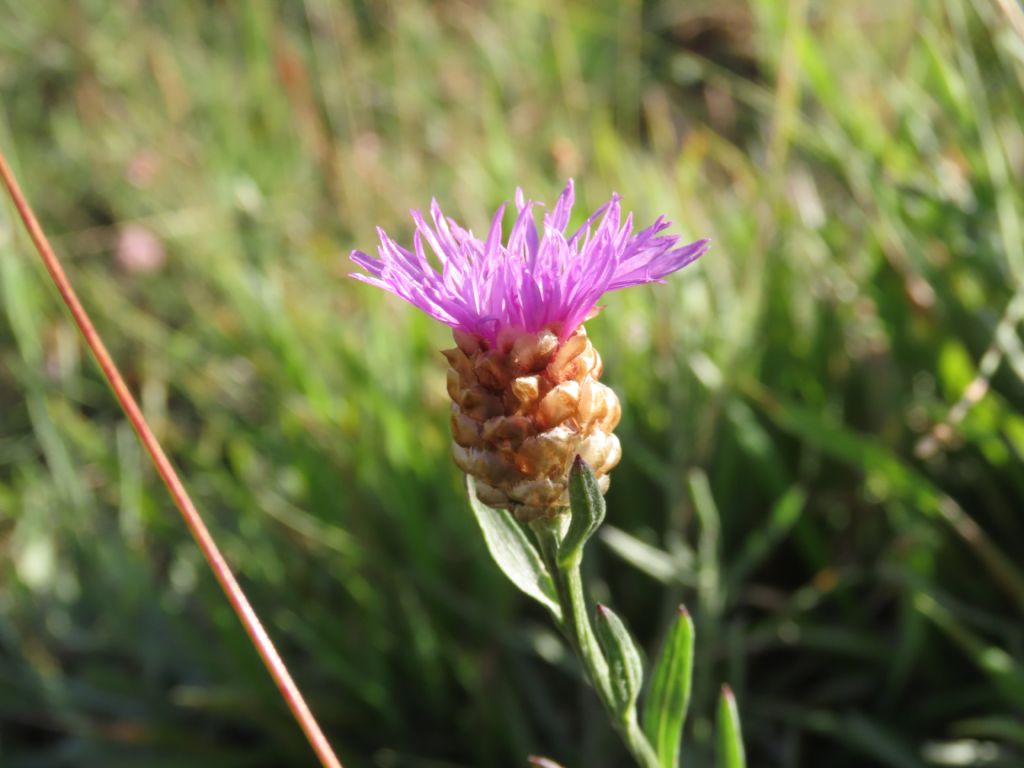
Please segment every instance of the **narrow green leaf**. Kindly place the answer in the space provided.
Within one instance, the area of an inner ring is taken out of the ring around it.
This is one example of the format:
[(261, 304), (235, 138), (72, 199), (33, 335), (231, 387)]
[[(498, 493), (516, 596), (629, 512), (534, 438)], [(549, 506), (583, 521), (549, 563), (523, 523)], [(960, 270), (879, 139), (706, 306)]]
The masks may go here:
[(795, 403), (783, 400), (758, 384), (748, 382), (744, 387), (758, 403), (766, 415), (782, 428), (828, 454), (863, 471), (868, 485), (877, 497), (901, 499), (923, 514), (943, 518), (975, 553), (1000, 585), (1013, 600), (1020, 611), (1024, 612), (1024, 570), (993, 541), (974, 519), (953, 499), (936, 486), (928, 477), (893, 453), (879, 440), (853, 431)]
[(609, 524), (602, 528), (600, 536), (601, 540), (618, 557), (636, 569), (662, 584), (680, 584), (691, 586), (695, 584), (694, 565), (695, 557), (692, 551), (682, 544), (671, 554), (647, 543), (629, 533)]
[(643, 681), (643, 661), (632, 637), (619, 617), (607, 607), (599, 604), (597, 608), (596, 633), (608, 664), (612, 689), (619, 714), (625, 716), (632, 711), (641, 690)]
[(692, 620), (686, 609), (680, 605), (677, 619), (669, 630), (653, 670), (650, 687), (645, 702), (643, 716), (644, 732), (654, 747), (662, 768), (673, 768), (677, 766), (682, 731), (690, 700), (694, 651), (694, 629)]
[(738, 710), (735, 698), (729, 686), (723, 686), (718, 709), (718, 768), (746, 768), (746, 762)]
[(559, 565), (566, 569), (577, 567), (582, 560), (583, 547), (604, 520), (606, 512), (605, 502), (592, 469), (578, 454), (569, 473), (569, 490), (571, 515), (569, 528), (559, 548)]
[(557, 601), (556, 590), (551, 576), (533, 545), (518, 524), (506, 510), (493, 509), (481, 503), (476, 496), (474, 480), (468, 476), (466, 481), (470, 504), (484, 537), (486, 545), (494, 561), (505, 575), (517, 588), (546, 607), (561, 621), (561, 610)]
[(963, 651), (993, 682), (1009, 703), (1015, 707), (1024, 709), (1024, 667), (1007, 651), (984, 640), (959, 621), (955, 615), (929, 595), (919, 592), (914, 599), (914, 606), (951, 638)]
[(852, 754), (867, 758), (867, 764), (896, 768), (926, 768), (926, 763), (919, 758), (918, 751), (895, 731), (870, 718), (854, 713), (839, 715), (829, 710), (794, 705), (784, 700), (772, 698), (765, 702), (779, 721), (803, 731), (824, 736), (848, 748)]
[(786, 536), (802, 515), (808, 495), (802, 488), (794, 485), (787, 490), (774, 506), (766, 524), (751, 532), (742, 550), (729, 568), (728, 581), (730, 591), (734, 594), (742, 586), (743, 582), (767, 557), (771, 552)]

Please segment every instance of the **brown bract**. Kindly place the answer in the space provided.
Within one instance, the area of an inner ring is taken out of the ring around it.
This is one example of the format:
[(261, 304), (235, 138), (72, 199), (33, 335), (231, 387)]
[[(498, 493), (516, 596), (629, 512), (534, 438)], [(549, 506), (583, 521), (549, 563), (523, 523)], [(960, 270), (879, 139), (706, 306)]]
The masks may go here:
[(602, 360), (581, 327), (561, 345), (551, 329), (517, 336), (514, 340), (500, 340), (496, 348), (490, 348), (479, 338), (455, 331), (456, 347), (443, 352), (449, 363), (447, 384), (452, 403), (453, 456), (458, 467), (475, 478), (478, 499), (491, 507), (509, 509), (523, 521), (556, 514), (568, 505), (567, 480), (573, 458), (578, 454), (592, 466), (602, 491), (608, 490), (608, 473), (621, 459), (620, 443), (613, 433), (622, 413), (615, 392), (599, 382), (602, 371)]

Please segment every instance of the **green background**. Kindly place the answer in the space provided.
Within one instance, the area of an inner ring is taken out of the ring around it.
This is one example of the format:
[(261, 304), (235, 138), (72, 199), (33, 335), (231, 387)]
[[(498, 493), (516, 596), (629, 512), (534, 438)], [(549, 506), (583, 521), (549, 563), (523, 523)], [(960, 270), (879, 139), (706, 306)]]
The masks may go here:
[[(347, 279), (349, 249), (375, 247), (375, 224), (407, 242), (410, 210), (431, 200), (479, 232), (516, 187), (550, 203), (572, 175), (582, 215), (618, 191), (642, 225), (665, 213), (684, 238), (711, 237), (711, 253), (667, 283), (614, 294), (589, 329), (624, 408), (607, 525), (585, 562), (594, 595), (622, 614), (651, 653), (680, 601), (694, 613), (698, 636), (695, 696), (683, 754), (687, 768), (711, 765), (714, 695), (725, 680), (737, 691), (752, 767), (1024, 765), (1024, 350), (1019, 334), (1024, 308), (1024, 47), (1015, 0), (789, 0), (518, 2), (140, 2), (0, 0), (0, 146), (6, 152), (97, 324), (347, 767), (524, 766), (529, 753), (588, 768), (626, 765), (626, 758), (542, 612), (505, 582), (488, 558), (449, 455), (442, 327), (384, 293)], [(0, 766), (302, 766), (314, 761), (73, 329), (9, 206), (0, 205)]]

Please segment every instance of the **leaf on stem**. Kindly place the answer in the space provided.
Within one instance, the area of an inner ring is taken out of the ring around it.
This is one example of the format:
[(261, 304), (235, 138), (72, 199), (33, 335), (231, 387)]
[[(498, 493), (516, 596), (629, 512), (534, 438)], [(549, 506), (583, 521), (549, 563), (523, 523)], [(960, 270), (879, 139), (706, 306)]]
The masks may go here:
[(718, 711), (718, 768), (746, 768), (746, 762), (738, 710), (734, 694), (727, 685), (722, 688)]
[(535, 548), (519, 525), (506, 510), (493, 509), (483, 504), (478, 500), (473, 479), (467, 475), (466, 482), (470, 504), (481, 530), (487, 547), (494, 561), (509, 580), (520, 590), (546, 607), (561, 622), (561, 613), (553, 580)]
[(622, 621), (606, 606), (599, 604), (597, 608), (596, 633), (608, 664), (612, 691), (618, 713), (626, 717), (634, 707), (643, 683), (643, 663), (634, 641)]
[(690, 700), (694, 652), (694, 628), (692, 620), (685, 607), (680, 606), (677, 619), (669, 630), (653, 670), (650, 687), (645, 702), (643, 716), (644, 731), (656, 751), (662, 768), (673, 768), (677, 765), (682, 732)]

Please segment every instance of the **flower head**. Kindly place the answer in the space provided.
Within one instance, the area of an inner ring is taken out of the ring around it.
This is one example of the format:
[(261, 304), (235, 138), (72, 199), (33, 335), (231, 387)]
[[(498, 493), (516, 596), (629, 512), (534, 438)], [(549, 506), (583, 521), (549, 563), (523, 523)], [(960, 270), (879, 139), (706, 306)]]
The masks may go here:
[[(416, 226), (411, 252), (380, 231), (379, 259), (356, 250), (351, 259), (367, 272), (352, 276), (392, 292), (454, 329), (456, 347), (443, 351), (447, 359), (454, 461), (476, 480), (476, 494), (483, 503), (512, 510), (522, 520), (557, 514), (568, 505), (567, 480), (570, 466), (577, 455), (592, 466), (602, 492), (608, 488), (609, 473), (621, 457), (621, 445), (613, 433), (622, 412), (615, 393), (600, 381), (603, 363), (582, 326), (605, 293), (641, 283), (656, 282), (699, 257), (707, 248), (706, 240), (676, 247), (677, 237), (660, 235), (670, 224), (663, 219), (634, 234), (631, 215), (623, 221), (618, 195), (591, 215), (572, 235), (565, 234), (575, 196), (571, 180), (552, 211), (544, 216), (543, 233), (538, 232), (533, 215), (535, 203), (516, 193), (517, 218), (505, 243), (502, 238), (503, 206), (496, 212), (486, 239), (482, 241), (443, 215), (435, 200), (431, 207), (432, 227), (418, 211), (412, 213)], [(441, 271), (428, 259), (424, 242), (434, 254)]]
[[(538, 231), (533, 214), (534, 201), (525, 200), (521, 189), (516, 192), (517, 216), (505, 243), (501, 235), (505, 204), (495, 213), (486, 239), (481, 240), (444, 215), (435, 199), (430, 206), (431, 224), (417, 210), (411, 213), (416, 226), (412, 251), (400, 246), (379, 228), (379, 259), (355, 250), (350, 258), (366, 272), (351, 276), (391, 292), (449, 326), (495, 345), (499, 339), (549, 329), (555, 331), (561, 341), (567, 340), (594, 311), (604, 293), (639, 284), (663, 281), (664, 277), (697, 259), (708, 248), (706, 239), (677, 247), (678, 237), (659, 234), (671, 225), (662, 217), (640, 232), (634, 232), (632, 213), (623, 220), (619, 196), (614, 194), (609, 202), (598, 209), (571, 235), (566, 231), (574, 201), (574, 187), (571, 179), (552, 210), (544, 215), (542, 233)], [(428, 257), (425, 243), (440, 266), (439, 272)]]

